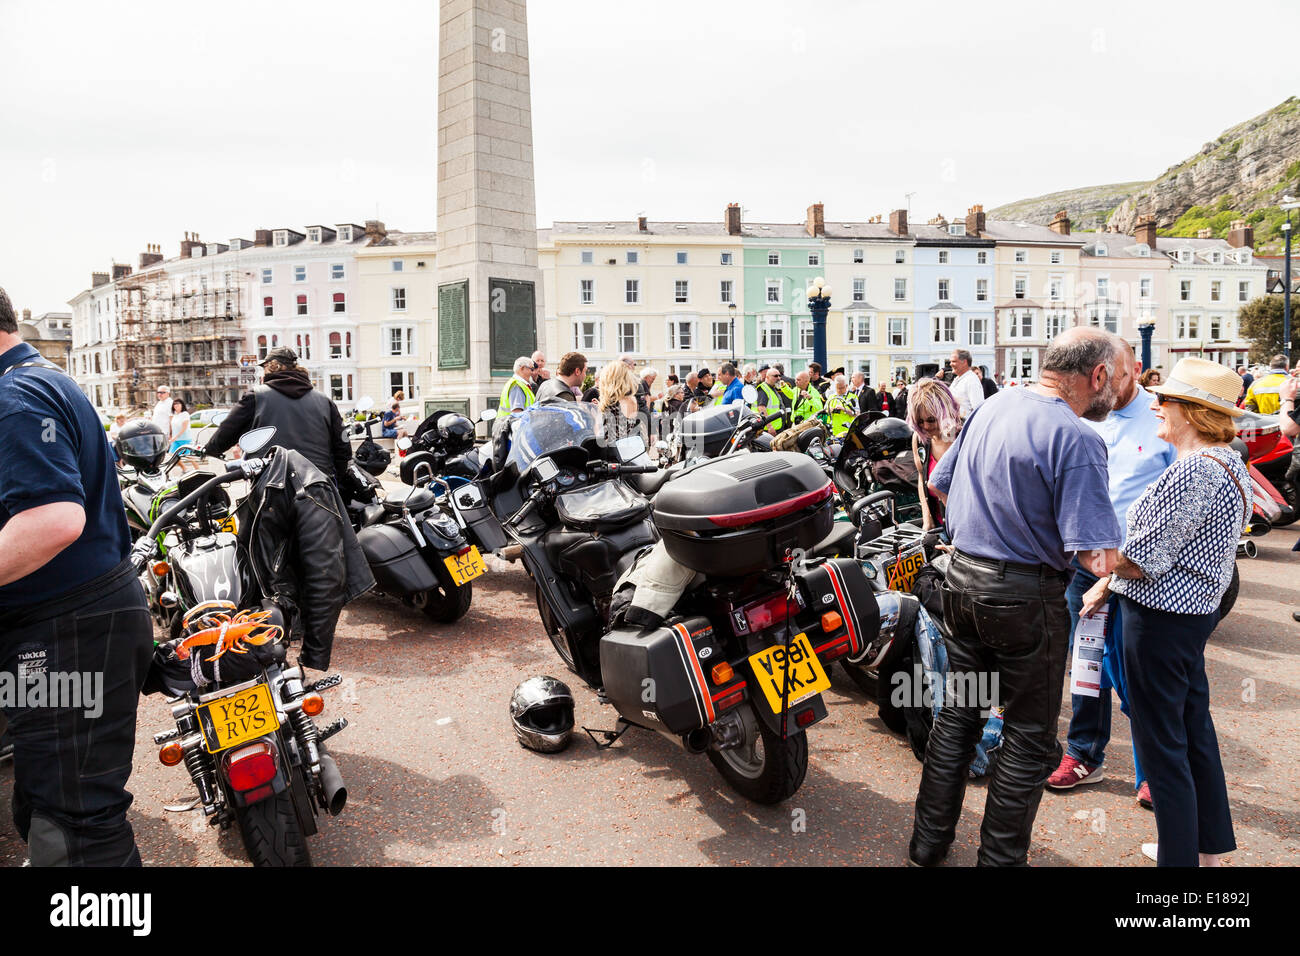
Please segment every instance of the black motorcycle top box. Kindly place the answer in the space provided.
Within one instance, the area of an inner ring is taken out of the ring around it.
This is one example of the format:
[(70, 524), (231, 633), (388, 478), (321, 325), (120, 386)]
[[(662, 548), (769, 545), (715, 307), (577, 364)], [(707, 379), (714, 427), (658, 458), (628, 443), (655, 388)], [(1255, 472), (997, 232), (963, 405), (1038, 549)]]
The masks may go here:
[(819, 465), (807, 456), (788, 451), (723, 457), (692, 468), (660, 489), (654, 501), (654, 521), (672, 558), (686, 567), (720, 577), (736, 577), (780, 565), (788, 548), (810, 548), (830, 532), (833, 519), (833, 486)]
[(680, 428), (680, 433), (687, 457), (701, 456), (712, 457), (719, 455), (740, 420), (743, 407), (734, 403), (728, 405), (708, 407), (683, 417)]

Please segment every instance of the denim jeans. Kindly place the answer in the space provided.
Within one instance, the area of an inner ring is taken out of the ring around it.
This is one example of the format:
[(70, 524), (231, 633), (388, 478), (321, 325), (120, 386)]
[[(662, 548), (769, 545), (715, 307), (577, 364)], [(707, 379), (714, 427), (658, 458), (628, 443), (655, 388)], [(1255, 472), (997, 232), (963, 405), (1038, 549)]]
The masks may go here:
[(133, 798), (125, 789), (132, 767), (138, 697), (152, 654), (152, 624), (140, 585), (128, 562), (119, 567), (49, 602), (0, 612), (0, 670), (9, 681), (53, 687), (57, 675), (81, 675), (79, 701), (26, 698), (5, 709), (14, 746), (14, 822), (28, 846), (32, 865), (110, 866), (141, 865), (126, 812)]
[[(1112, 594), (1107, 604), (1108, 613), (1100, 692), (1097, 697), (1071, 694), (1072, 714), (1068, 731), (1066, 753), (1090, 767), (1099, 766), (1104, 762), (1105, 750), (1111, 734), (1112, 700), (1109, 692), (1112, 688), (1119, 698), (1122, 714), (1130, 715), (1123, 651), (1123, 628), (1117, 595)], [(1070, 639), (1066, 675), (1069, 680), (1075, 630), (1083, 603), (1083, 596), (1099, 579), (1072, 561), (1074, 576), (1065, 594), (1070, 614)], [(1134, 745), (1135, 790), (1145, 780)]]

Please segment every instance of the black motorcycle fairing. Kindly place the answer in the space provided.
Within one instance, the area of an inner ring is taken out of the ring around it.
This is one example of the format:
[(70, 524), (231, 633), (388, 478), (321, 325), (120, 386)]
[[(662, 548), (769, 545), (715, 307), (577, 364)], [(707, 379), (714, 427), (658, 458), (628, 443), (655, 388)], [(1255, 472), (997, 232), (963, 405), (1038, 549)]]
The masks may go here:
[(183, 606), (192, 607), (207, 600), (228, 600), (239, 606), (244, 590), (236, 536), (229, 533), (221, 532), (213, 537), (199, 539), (170, 548), (167, 555), (169, 564), (177, 571), (175, 579), (180, 592)]
[(547, 559), (561, 574), (580, 581), (586, 590), (594, 596), (603, 597), (609, 595), (622, 572), (641, 548), (654, 544), (658, 537), (652, 521), (647, 518), (636, 523), (602, 534), (565, 528), (557, 529), (544, 537), (543, 544)]

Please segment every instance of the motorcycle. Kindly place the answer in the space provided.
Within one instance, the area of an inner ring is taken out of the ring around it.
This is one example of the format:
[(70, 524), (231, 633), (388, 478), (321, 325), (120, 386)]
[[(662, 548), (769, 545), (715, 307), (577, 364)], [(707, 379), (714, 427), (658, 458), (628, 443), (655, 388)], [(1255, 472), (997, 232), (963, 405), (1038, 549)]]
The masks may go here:
[[(492, 476), (490, 504), (507, 535), (520, 547), (547, 635), (565, 663), (619, 713), (617, 729), (603, 732), (608, 747), (632, 726), (655, 730), (692, 753), (705, 753), (733, 789), (758, 803), (778, 803), (798, 791), (807, 769), (807, 730), (828, 714), (821, 693), (830, 686), (823, 664), (860, 649), (860, 635), (876, 630), (875, 605), (859, 572), (854, 581), (836, 561), (805, 560), (802, 553), (830, 530), (830, 487), (814, 464), (798, 454), (728, 455), (671, 474), (644, 463), (645, 445), (638, 435), (620, 439), (612, 448), (600, 440), (600, 414), (591, 406), (567, 404), (531, 407), (511, 422), (511, 447), (504, 469)], [(670, 565), (683, 587), (661, 614), (637, 607), (643, 590), (635, 581), (643, 566)], [(630, 487), (636, 476), (655, 478), (653, 515), (648, 498)]]
[[(488, 571), (479, 549), (468, 541), (456, 519), (441, 508), (434, 492), (427, 487), (400, 486), (381, 493), (382, 487), (377, 478), (387, 468), (388, 460), (368, 460), (361, 457), (362, 445), (349, 463), (346, 499), (348, 515), (380, 591), (400, 599), (438, 623), (452, 623), (466, 614), (472, 602), (472, 581)], [(372, 431), (377, 419), (371, 419), (360, 424), (368, 440), (373, 442)]]
[(1300, 516), (1296, 484), (1288, 474), (1292, 461), (1293, 444), (1282, 434), (1277, 418), (1246, 411), (1236, 421), (1237, 437), (1233, 444), (1239, 451), (1243, 451), (1254, 486), (1256, 511), (1274, 527), (1290, 525)]
[[(220, 568), (220, 574), (183, 578), (194, 585), (193, 603), (180, 618), (179, 634), (156, 647), (144, 693), (163, 692), (171, 701), (175, 727), (154, 735), (160, 762), (169, 767), (185, 764), (198, 798), (178, 811), (200, 807), (208, 824), (226, 829), (237, 824), (246, 853), (255, 866), (308, 866), (311, 861), (305, 839), (317, 832), (317, 813), (339, 814), (346, 803), (347, 791), (335, 762), (323, 742), (348, 726), (345, 718), (318, 729), (314, 720), (325, 708), (320, 692), (342, 682), (335, 674), (305, 685), (299, 667), (285, 667), (289, 623), (282, 609), (270, 602), (240, 610), (242, 592), (224, 592), (215, 584), (240, 580), (240, 556), (234, 544), (210, 535), (183, 537), (167, 558), (175, 562), (180, 552), (206, 555), (204, 561)], [(192, 476), (179, 498), (168, 504), (133, 547), (130, 560), (138, 574), (159, 555), (159, 536), (193, 525), (193, 515), (209, 510), (211, 498), (232, 481), (257, 478), (268, 459), (252, 457), (272, 439), (273, 427), (248, 432), (239, 442), (247, 455), (215, 475)]]

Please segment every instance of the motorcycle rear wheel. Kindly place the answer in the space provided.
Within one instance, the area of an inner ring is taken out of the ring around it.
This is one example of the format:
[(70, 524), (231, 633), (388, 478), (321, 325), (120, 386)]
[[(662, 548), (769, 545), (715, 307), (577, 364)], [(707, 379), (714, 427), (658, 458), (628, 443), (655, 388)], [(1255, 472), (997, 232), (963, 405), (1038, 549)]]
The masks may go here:
[(472, 599), (472, 581), (450, 588), (436, 587), (409, 595), (412, 605), (423, 612), (428, 617), (440, 623), (452, 623), (464, 616), (470, 607)]
[(243, 844), (251, 862), (257, 867), (307, 867), (313, 865), (294, 805), (291, 791), (286, 789), (272, 797), (245, 807), (235, 809)]
[(731, 787), (743, 796), (757, 803), (768, 805), (780, 803), (798, 791), (806, 776), (808, 760), (807, 734), (800, 732), (782, 742), (754, 710), (754, 703), (743, 704), (741, 716), (745, 726), (745, 740), (736, 748), (708, 751), (708, 758)]

